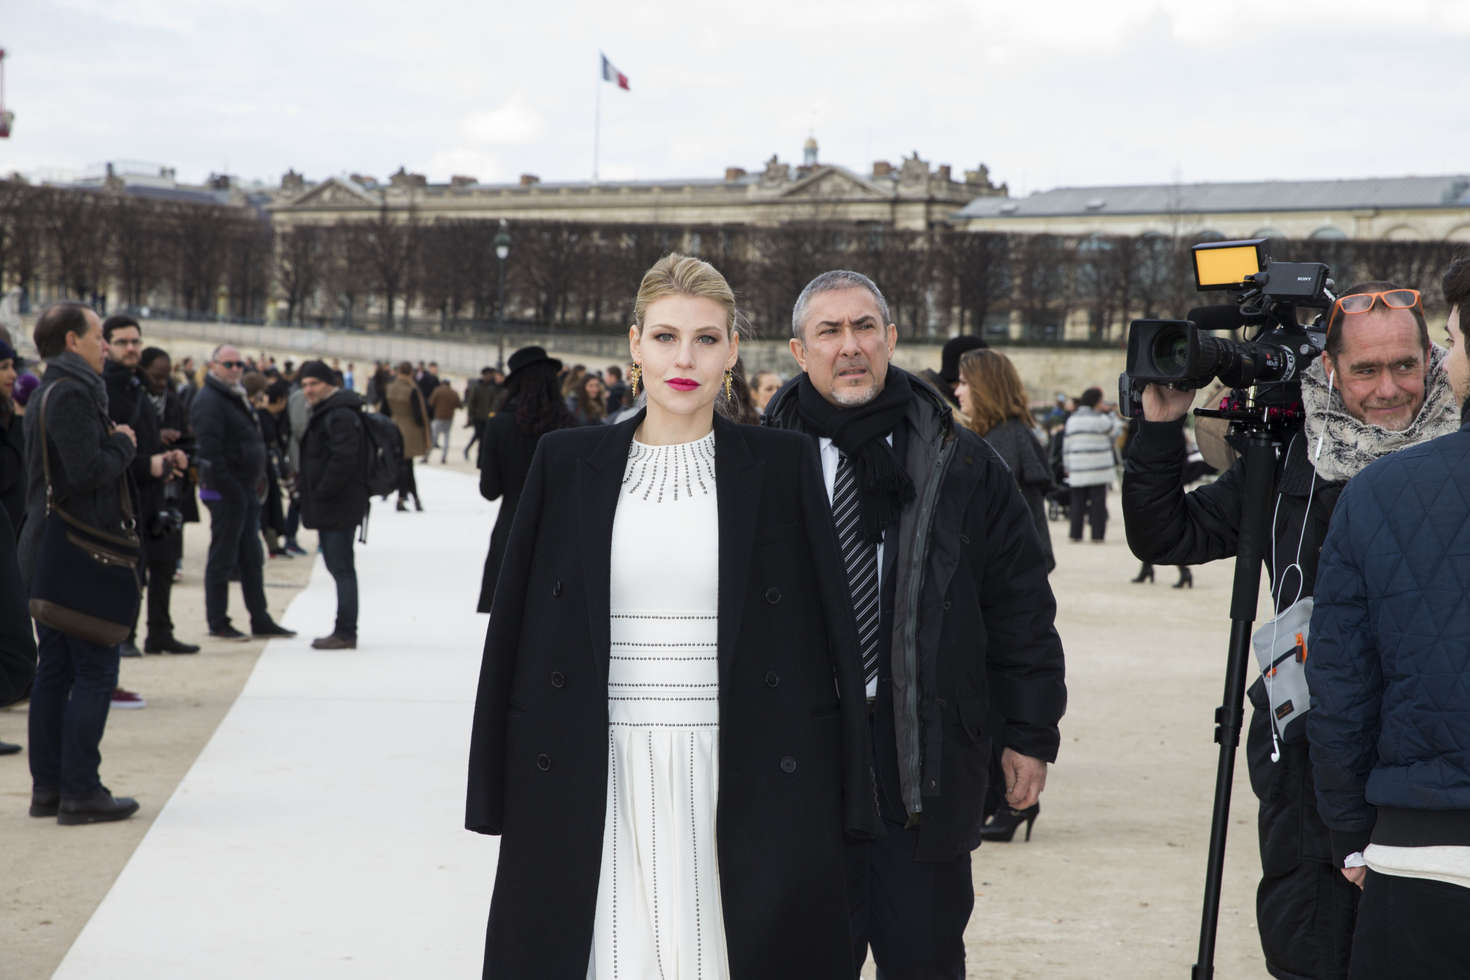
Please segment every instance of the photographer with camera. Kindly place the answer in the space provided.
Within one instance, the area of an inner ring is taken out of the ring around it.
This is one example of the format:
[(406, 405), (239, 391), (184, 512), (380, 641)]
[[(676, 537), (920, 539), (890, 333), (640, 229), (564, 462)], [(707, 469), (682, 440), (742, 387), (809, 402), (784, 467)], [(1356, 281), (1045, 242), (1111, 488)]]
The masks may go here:
[[(1327, 319), (1324, 353), (1300, 375), (1304, 423), (1278, 451), (1270, 497), (1262, 502), (1245, 498), (1243, 460), (1211, 484), (1185, 494), (1181, 477), (1186, 459), (1183, 422), (1196, 393), (1148, 383), (1141, 396), (1142, 418), (1126, 459), (1122, 501), (1129, 544), (1136, 556), (1147, 562), (1188, 565), (1236, 556), (1244, 507), (1269, 507), (1271, 520), (1265, 558), (1278, 618), (1299, 603), (1310, 604), (1319, 553), (1333, 507), (1345, 483), (1371, 461), (1395, 451), (1459, 429), (1459, 410), (1444, 369), (1445, 352), (1430, 343), (1418, 291), (1382, 281), (1354, 285), (1332, 303)], [(1358, 895), (1334, 865), (1328, 831), (1318, 815), (1303, 725), (1280, 729), (1274, 722), (1265, 682), (1257, 679), (1247, 693), (1253, 707), (1245, 749), (1252, 787), (1260, 802), (1258, 824), (1262, 877), (1257, 894), (1257, 921), (1268, 972), (1278, 978), (1346, 977)]]
[[(187, 453), (165, 446), (159, 416), (150, 401), (140, 367), (142, 352), (141, 325), (132, 317), (115, 314), (103, 322), (103, 333), (108, 345), (108, 356), (102, 374), (108, 397), (108, 414), (115, 423), (129, 426), (137, 436), (137, 453), (130, 468), (137, 492), (136, 510), (138, 527), (146, 556), (146, 584), (148, 596), (148, 632), (144, 647), (149, 653), (197, 654), (199, 646), (180, 642), (174, 636), (168, 612), (175, 563), (182, 554), (182, 515), (175, 492), (171, 501), (164, 496), (168, 487), (178, 488), (188, 464)], [(142, 699), (121, 689), (113, 698), (117, 707), (143, 707)], [(123, 657), (139, 657), (135, 631), (120, 648)]]

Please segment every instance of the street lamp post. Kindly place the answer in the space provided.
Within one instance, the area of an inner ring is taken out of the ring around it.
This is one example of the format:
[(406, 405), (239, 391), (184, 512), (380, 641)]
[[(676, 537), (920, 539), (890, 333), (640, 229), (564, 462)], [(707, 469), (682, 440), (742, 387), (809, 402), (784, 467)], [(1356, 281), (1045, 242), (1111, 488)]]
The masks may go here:
[(500, 219), (499, 229), (494, 239), (495, 252), (499, 261), (499, 279), (497, 308), (498, 356), (498, 367), (503, 371), (505, 363), (505, 332), (506, 328), (504, 312), (505, 294), (505, 264), (510, 250), (511, 240), (506, 219)]

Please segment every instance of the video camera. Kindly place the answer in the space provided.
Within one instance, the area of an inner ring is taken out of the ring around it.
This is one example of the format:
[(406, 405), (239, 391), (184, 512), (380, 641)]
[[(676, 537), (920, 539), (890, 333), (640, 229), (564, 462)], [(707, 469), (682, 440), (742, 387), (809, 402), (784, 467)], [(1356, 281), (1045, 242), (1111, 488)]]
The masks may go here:
[[(1125, 373), (1120, 378), (1120, 413), (1130, 417), (1140, 413), (1143, 386), (1152, 382), (1184, 390), (1203, 388), (1216, 379), (1238, 392), (1220, 410), (1199, 410), (1197, 414), (1225, 418), (1234, 423), (1286, 426), (1300, 419), (1300, 374), (1325, 347), (1325, 329), (1320, 311), (1308, 326), (1298, 323), (1297, 307), (1328, 309), (1335, 300), (1329, 266), (1321, 263), (1275, 262), (1268, 256), (1266, 239), (1202, 243), (1193, 247), (1195, 284), (1200, 291), (1239, 290), (1234, 304), (1191, 309), (1187, 320), (1134, 320), (1130, 325)], [(1247, 340), (1208, 336), (1208, 331), (1254, 329), (1254, 336)], [(1243, 390), (1255, 387), (1254, 404)]]

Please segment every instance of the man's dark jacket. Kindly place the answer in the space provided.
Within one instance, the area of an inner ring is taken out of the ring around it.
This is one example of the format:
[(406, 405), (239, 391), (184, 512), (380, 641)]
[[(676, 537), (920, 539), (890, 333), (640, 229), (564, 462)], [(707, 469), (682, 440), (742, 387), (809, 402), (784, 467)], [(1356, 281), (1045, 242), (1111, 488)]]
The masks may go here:
[[(1005, 463), (976, 434), (955, 424), (949, 407), (934, 390), (910, 375), (914, 396), (903, 424), (904, 464), (918, 492), (886, 537), (884, 567), (892, 567), (891, 697), (897, 768), (903, 809), (920, 817), (916, 860), (942, 860), (966, 853), (980, 843), (992, 740), (1025, 755), (1054, 762), (1059, 746), (1058, 724), (1066, 705), (1063, 651), (1054, 627), (1055, 601), (1048, 582), (1046, 561), (1029, 512)], [(797, 376), (771, 399), (765, 418), (768, 425), (805, 431), (797, 410)]]
[(28, 584), (31, 578), (46, 510), (46, 486), (39, 429), (43, 399), (52, 385), (59, 385), (46, 403), (46, 427), (55, 497), (72, 517), (92, 527), (117, 534), (128, 529), (123, 517), (121, 487), (135, 455), (134, 443), (123, 433), (112, 431), (100, 378), (75, 355), (52, 358), (37, 390), (32, 394), (25, 419), (27, 492), (27, 517), (19, 542), (21, 574)]
[(243, 504), (247, 494), (260, 496), (265, 488), (267, 455), (264, 440), (253, 413), (243, 396), (209, 373), (190, 407), (190, 422), (195, 435), (201, 488), (218, 492), (226, 500), (238, 500)]
[(302, 523), (308, 528), (319, 530), (350, 530), (362, 522), (369, 508), (369, 493), (364, 477), (365, 453), (362, 413), (363, 399), (356, 392), (340, 389), (311, 409), (301, 443), (299, 486)]
[[(1335, 504), (1344, 484), (1315, 479), (1305, 435), (1296, 433), (1278, 460), (1273, 483), (1279, 495), (1263, 501), (1244, 501), (1242, 460), (1213, 482), (1186, 494), (1183, 489), (1186, 451), (1182, 421), (1140, 423), (1126, 455), (1122, 499), (1128, 543), (1138, 559), (1159, 564), (1196, 564), (1235, 556), (1243, 507), (1263, 507), (1276, 516), (1264, 562), (1282, 611), (1301, 596), (1313, 595), (1320, 550)], [(1317, 811), (1305, 733), (1298, 725), (1280, 745), (1280, 759), (1273, 763), (1270, 715), (1265, 686), (1258, 678), (1246, 692), (1254, 708), (1247, 733), (1246, 756), (1252, 787), (1259, 800), (1258, 834), (1263, 876), (1257, 891), (1257, 924), (1269, 972), (1278, 977), (1346, 977), (1358, 891), (1340, 875), (1332, 859), (1329, 833)]]
[(167, 449), (162, 442), (160, 421), (156, 411), (148, 400), (142, 379), (136, 371), (111, 360), (104, 362), (103, 379), (107, 390), (109, 415), (114, 423), (131, 426), (137, 438), (136, 452), (130, 467), (139, 534), (148, 562), (157, 563), (175, 561), (182, 556), (182, 533), (158, 537), (149, 533), (153, 517), (163, 507), (163, 491), (166, 480), (152, 476), (151, 457)]
[(1363, 848), (1370, 841), (1395, 846), (1470, 845), (1470, 588), (1470, 503), (1470, 427), (1395, 453), (1364, 468), (1341, 494), (1323, 550), (1306, 666), (1313, 708), (1306, 718), (1321, 815), (1332, 832), (1335, 859)]

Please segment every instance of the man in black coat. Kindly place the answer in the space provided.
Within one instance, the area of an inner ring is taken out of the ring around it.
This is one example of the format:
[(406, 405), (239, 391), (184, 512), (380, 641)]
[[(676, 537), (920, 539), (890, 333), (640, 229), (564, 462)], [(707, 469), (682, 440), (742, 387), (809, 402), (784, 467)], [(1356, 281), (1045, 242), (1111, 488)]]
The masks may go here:
[(767, 404), (766, 424), (803, 431), (817, 441), (847, 568), (866, 678), (879, 806), (888, 832), (882, 839), (849, 846), (849, 897), (855, 960), (861, 966), (871, 945), (880, 976), (964, 977), (963, 932), (973, 907), (970, 851), (980, 843), (992, 740), (1000, 741), (1008, 803), (1019, 811), (1036, 805), (1059, 746), (1058, 723), (1065, 709), (1064, 666), (1046, 560), (1029, 511), (1004, 463), (977, 435), (954, 423), (949, 407), (931, 389), (889, 363), (898, 335), (878, 286), (857, 272), (832, 271), (813, 279), (796, 302), (790, 348), (803, 371)]
[(241, 384), (245, 363), (236, 347), (222, 344), (212, 354), (206, 381), (190, 407), (190, 420), (197, 439), (196, 457), (200, 474), (200, 495), (211, 513), (211, 539), (205, 574), (206, 613), (210, 636), (243, 641), (249, 637), (231, 624), (228, 614), (228, 587), (231, 570), (238, 569), (251, 624), (251, 636), (276, 637), (296, 635), (273, 621), (268, 612), (263, 585), (263, 560), (260, 533), (261, 506), (266, 486), (266, 451), (264, 441)]
[[(1367, 282), (1348, 288), (1330, 311), (1326, 353), (1300, 376), (1306, 423), (1279, 452), (1270, 499), (1245, 500), (1243, 463), (1238, 463), (1212, 483), (1186, 494), (1182, 476), (1186, 458), (1183, 422), (1196, 393), (1149, 385), (1142, 396), (1143, 418), (1126, 456), (1122, 501), (1129, 548), (1144, 562), (1189, 565), (1235, 556), (1244, 508), (1269, 508), (1274, 522), (1266, 559), (1278, 617), (1314, 594), (1319, 554), (1332, 511), (1347, 480), (1376, 458), (1458, 428), (1458, 408), (1442, 367), (1444, 352), (1431, 346), (1417, 291), (1399, 289), (1391, 283)], [(1246, 692), (1254, 710), (1247, 730), (1246, 757), (1252, 788), (1259, 800), (1258, 831), (1262, 876), (1257, 892), (1257, 922), (1268, 973), (1281, 979), (1347, 977), (1358, 894), (1334, 864), (1329, 836), (1317, 808), (1304, 725), (1290, 721), (1284, 729), (1275, 724), (1267, 686), (1259, 677)], [(1342, 303), (1367, 307), (1344, 315)]]
[[(29, 588), (40, 559), (49, 498), (63, 504), (70, 517), (91, 528), (122, 537), (130, 532), (123, 502), (128, 468), (135, 456), (136, 437), (128, 425), (113, 425), (106, 415), (107, 395), (101, 376), (106, 349), (100, 320), (89, 307), (64, 302), (45, 310), (34, 329), (34, 341), (48, 368), (25, 416), (27, 487), (27, 515), (19, 543), (20, 571)], [(100, 646), (38, 623), (39, 657), (29, 708), (30, 764), (33, 783), (30, 816), (57, 817), (60, 824), (69, 825), (124, 819), (139, 809), (135, 799), (113, 796), (99, 779), (100, 745), (118, 673), (118, 646)], [(43, 412), (46, 438), (40, 438)]]
[[(108, 344), (108, 357), (102, 373), (107, 390), (109, 415), (114, 422), (131, 426), (137, 437), (137, 451), (130, 469), (137, 491), (136, 510), (139, 534), (146, 557), (146, 578), (148, 593), (148, 634), (144, 647), (151, 653), (197, 654), (199, 646), (180, 642), (174, 637), (169, 607), (175, 562), (179, 556), (177, 528), (161, 526), (161, 514), (165, 507), (163, 492), (167, 482), (180, 478), (188, 464), (187, 455), (180, 450), (167, 448), (163, 442), (159, 417), (147, 397), (139, 366), (142, 350), (141, 326), (131, 317), (116, 314), (103, 322), (104, 337)], [(121, 647), (122, 657), (139, 657), (135, 631)]]
[(298, 375), (302, 392), (312, 408), (301, 441), (300, 471), (298, 481), (302, 524), (317, 531), (324, 561), (336, 584), (338, 607), (333, 633), (313, 640), (312, 647), (319, 649), (355, 649), (357, 644), (358, 590), (353, 551), (354, 534), (368, 513), (370, 496), (364, 478), (366, 453), (361, 396), (337, 386), (337, 375), (322, 360), (306, 361)]
[[(36, 649), (33, 628), (26, 606), (26, 590), (21, 583), (17, 547), (17, 532), (25, 517), (25, 457), (23, 433), (23, 417), (18, 414), (11, 396), (21, 361), (0, 328), (0, 706), (12, 703), (26, 694), (35, 673)], [(0, 755), (17, 754), (23, 747), (17, 744), (0, 741)]]

